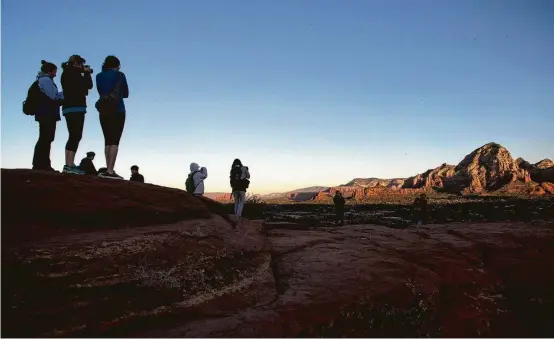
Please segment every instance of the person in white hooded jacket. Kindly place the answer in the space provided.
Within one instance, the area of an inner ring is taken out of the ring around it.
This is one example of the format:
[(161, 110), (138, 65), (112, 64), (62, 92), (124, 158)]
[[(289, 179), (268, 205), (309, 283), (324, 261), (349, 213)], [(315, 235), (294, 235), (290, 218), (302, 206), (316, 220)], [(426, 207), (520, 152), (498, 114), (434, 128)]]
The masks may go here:
[(196, 163), (191, 163), (190, 166), (190, 173), (192, 176), (193, 181), (195, 189), (194, 190), (193, 195), (198, 196), (202, 196), (204, 193), (204, 181), (207, 177), (208, 176), (206, 167), (199, 168), (199, 165)]

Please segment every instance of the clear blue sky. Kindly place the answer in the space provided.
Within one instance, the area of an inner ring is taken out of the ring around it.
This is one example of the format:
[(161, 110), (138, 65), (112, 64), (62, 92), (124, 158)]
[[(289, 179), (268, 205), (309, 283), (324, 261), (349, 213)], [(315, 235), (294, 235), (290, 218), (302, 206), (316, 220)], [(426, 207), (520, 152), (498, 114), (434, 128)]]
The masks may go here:
[[(36, 122), (21, 113), (21, 104), (43, 58), (59, 64), (73, 54), (82, 54), (98, 73), (105, 55), (118, 55), (129, 82), (128, 114), (116, 171), (128, 178), (130, 166), (138, 163), (148, 182), (182, 188), (191, 160), (208, 167), (207, 191), (228, 191), (228, 170), (235, 156), (251, 168), (253, 192), (266, 193), (313, 185), (338, 185), (356, 177), (400, 177), (413, 175), (447, 162), (455, 164), (477, 147), (493, 140), (507, 147), (514, 157), (522, 156), (532, 162), (554, 155), (554, 2), (547, 0), (520, 1), (338, 0), (248, 0), (72, 1), (2, 0), (2, 168), (30, 168), (37, 131)], [(96, 167), (105, 166), (102, 155), (103, 139), (95, 109), (96, 87), (88, 97), (89, 111), (77, 158), (92, 150), (97, 151)], [(53, 166), (62, 169), (67, 130), (64, 120), (60, 121), (52, 151)]]

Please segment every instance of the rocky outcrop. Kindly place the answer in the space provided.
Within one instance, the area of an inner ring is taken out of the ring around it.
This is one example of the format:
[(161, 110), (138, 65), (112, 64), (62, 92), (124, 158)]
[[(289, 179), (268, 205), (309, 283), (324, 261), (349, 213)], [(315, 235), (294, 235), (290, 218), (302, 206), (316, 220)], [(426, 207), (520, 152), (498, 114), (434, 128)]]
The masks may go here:
[(443, 188), (443, 180), (452, 176), (455, 172), (455, 166), (449, 165), (445, 163), (435, 169), (431, 169), (423, 173), (407, 179), (406, 180), (401, 188)]
[(545, 169), (554, 167), (554, 161), (553, 161), (550, 159), (543, 159), (535, 164), (534, 166), (539, 169)]
[(351, 187), (370, 188), (374, 188), (385, 187), (394, 189), (401, 188), (402, 184), (405, 179), (401, 178), (390, 179), (368, 178), (356, 178), (343, 185), (338, 187)]
[(171, 317), (176, 314), (187, 314), (191, 310), (231, 294), (238, 305), (257, 305), (271, 301), (275, 296), (274, 280), (271, 272), (269, 247), (259, 222), (244, 222), (233, 228), (222, 206), (208, 199), (195, 198), (183, 191), (131, 182), (26, 171), (2, 170), (2, 186), (4, 197), (2, 201), (2, 285), (3, 289), (2, 332), (4, 336), (77, 336), (108, 331), (129, 331), (139, 329), (145, 318)]
[(520, 169), (526, 170), (530, 175), (531, 180), (540, 183), (554, 183), (554, 162), (549, 159), (544, 159), (540, 161), (535, 164), (530, 163), (519, 157), (516, 161)]
[(480, 193), (497, 190), (503, 186), (517, 181), (526, 182), (531, 182), (530, 174), (525, 170), (520, 169), (507, 149), (496, 143), (489, 143), (477, 149), (468, 155), (456, 166), (454, 175), (444, 180), (444, 185), (447, 190), (469, 193)]
[(510, 336), (537, 337), (554, 335), (551, 317), (554, 307), (554, 260), (554, 224), (507, 223), (434, 225), (413, 229), (397, 229), (368, 225), (302, 230), (280, 229), (279, 225), (267, 225), (254, 221), (244, 221), (233, 228), (223, 206), (209, 199), (192, 197), (184, 191), (130, 182), (39, 172), (2, 170), (2, 336), (188, 337), (409, 336)]

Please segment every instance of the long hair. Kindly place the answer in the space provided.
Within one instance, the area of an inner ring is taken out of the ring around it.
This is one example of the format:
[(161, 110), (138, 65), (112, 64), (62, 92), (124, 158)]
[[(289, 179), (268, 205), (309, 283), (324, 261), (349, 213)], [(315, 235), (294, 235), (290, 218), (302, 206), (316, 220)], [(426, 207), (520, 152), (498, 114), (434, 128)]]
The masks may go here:
[(102, 71), (104, 71), (108, 69), (112, 69), (116, 68), (120, 66), (120, 60), (116, 57), (112, 55), (106, 57), (104, 62), (102, 66)]
[(238, 158), (233, 161), (231, 169), (237, 166), (241, 166), (242, 168), (242, 163)]

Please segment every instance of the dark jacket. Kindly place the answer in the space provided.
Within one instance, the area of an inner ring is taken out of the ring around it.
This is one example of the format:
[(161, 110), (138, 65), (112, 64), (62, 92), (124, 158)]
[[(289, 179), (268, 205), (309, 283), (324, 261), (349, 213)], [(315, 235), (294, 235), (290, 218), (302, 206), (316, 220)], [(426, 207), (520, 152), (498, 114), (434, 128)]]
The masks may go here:
[(86, 112), (86, 98), (90, 89), (92, 89), (93, 85), (92, 79), (90, 73), (83, 73), (82, 69), (64, 63), (62, 66), (63, 72), (61, 76), (61, 84), (64, 96), (64, 100), (62, 109), (62, 113), (64, 114), (75, 112)]
[(144, 179), (143, 175), (136, 173), (138, 174), (132, 174), (130, 180), (130, 181), (144, 183)]
[(63, 93), (59, 92), (57, 87), (53, 79), (45, 73), (39, 71), (37, 78), (39, 88), (42, 93), (39, 98), (38, 109), (35, 113), (35, 121), (41, 121), (50, 120), (57, 121), (61, 120), (60, 115), (60, 109), (59, 109), (63, 99)]
[(231, 169), (230, 174), (230, 185), (233, 192), (237, 191), (242, 192), (246, 192), (250, 182), (249, 183), (250, 174), (247, 166), (236, 166)]
[(343, 209), (345, 205), (346, 202), (343, 196), (336, 195), (333, 197), (333, 201), (335, 205), (336, 210), (337, 209)]
[(83, 158), (79, 166), (80, 169), (86, 172), (85, 173), (85, 174), (90, 175), (97, 175), (98, 173), (94, 165), (92, 160), (87, 158)]
[(121, 76), (120, 95), (120, 100), (118, 112), (122, 113), (126, 112), (125, 104), (123, 99), (128, 98), (129, 94), (129, 90), (126, 77), (124, 73), (116, 70), (111, 69), (107, 69), (96, 75), (96, 87), (100, 96), (107, 95), (114, 89), (118, 82), (120, 76)]

